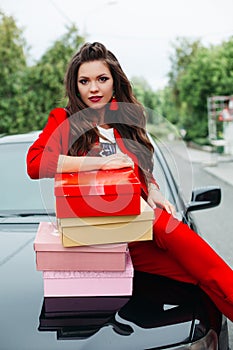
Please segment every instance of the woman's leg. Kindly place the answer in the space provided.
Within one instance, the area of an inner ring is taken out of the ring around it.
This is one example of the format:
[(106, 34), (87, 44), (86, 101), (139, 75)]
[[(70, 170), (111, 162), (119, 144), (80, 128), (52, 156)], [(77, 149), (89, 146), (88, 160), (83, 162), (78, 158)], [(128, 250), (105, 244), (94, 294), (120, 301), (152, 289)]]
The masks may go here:
[(165, 211), (157, 208), (155, 211), (154, 232), (154, 240), (145, 242), (134, 242), (129, 245), (131, 254), (135, 269), (147, 272), (166, 276), (174, 279), (197, 284), (208, 294), (218, 307), (229, 319), (233, 320), (233, 271), (213, 249), (197, 234), (193, 231), (185, 224), (177, 220)]

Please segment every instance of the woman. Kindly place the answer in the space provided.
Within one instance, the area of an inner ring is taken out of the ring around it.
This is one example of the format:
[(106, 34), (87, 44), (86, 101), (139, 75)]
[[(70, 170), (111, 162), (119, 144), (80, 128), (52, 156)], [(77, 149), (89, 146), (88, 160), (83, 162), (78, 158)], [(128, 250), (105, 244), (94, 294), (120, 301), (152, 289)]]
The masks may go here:
[(130, 242), (129, 247), (135, 270), (166, 276), (181, 281), (197, 284), (207, 293), (217, 306), (227, 317), (233, 321), (233, 275), (232, 270), (212, 249), (208, 244), (185, 224), (174, 218), (175, 208), (161, 193), (158, 185), (152, 176), (153, 162), (153, 148), (145, 132), (146, 118), (143, 108), (133, 95), (131, 86), (115, 56), (100, 43), (86, 43), (72, 58), (66, 73), (65, 82), (68, 103), (65, 109), (57, 108), (51, 111), (47, 124), (37, 140), (29, 149), (27, 157), (27, 165), (28, 173), (31, 178), (53, 177), (56, 172), (73, 172), (83, 170), (106, 169), (114, 169), (132, 166), (141, 181), (141, 189), (142, 195), (155, 210), (154, 233), (153, 241), (137, 242)]

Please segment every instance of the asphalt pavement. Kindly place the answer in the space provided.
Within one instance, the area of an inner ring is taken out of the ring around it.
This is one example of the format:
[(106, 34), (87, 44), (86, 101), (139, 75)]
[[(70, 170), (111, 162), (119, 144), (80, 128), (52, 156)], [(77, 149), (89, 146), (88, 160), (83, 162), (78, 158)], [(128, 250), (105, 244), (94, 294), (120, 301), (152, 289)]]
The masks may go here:
[[(228, 155), (216, 153), (208, 151), (200, 150), (188, 147), (187, 146), (184, 152), (184, 147), (176, 147), (176, 145), (173, 149), (175, 153), (184, 158), (187, 159), (193, 163), (198, 163), (202, 165), (204, 170), (212, 175), (217, 178), (232, 186), (233, 186), (233, 155)], [(232, 348), (233, 340), (233, 323), (228, 319), (229, 337), (230, 348)]]
[(187, 152), (181, 152), (179, 156), (185, 157), (189, 157), (189, 160), (193, 163), (198, 163), (202, 164), (204, 170), (228, 184), (233, 186), (233, 155), (220, 154), (218, 153), (202, 150), (195, 149), (193, 148), (187, 147)]

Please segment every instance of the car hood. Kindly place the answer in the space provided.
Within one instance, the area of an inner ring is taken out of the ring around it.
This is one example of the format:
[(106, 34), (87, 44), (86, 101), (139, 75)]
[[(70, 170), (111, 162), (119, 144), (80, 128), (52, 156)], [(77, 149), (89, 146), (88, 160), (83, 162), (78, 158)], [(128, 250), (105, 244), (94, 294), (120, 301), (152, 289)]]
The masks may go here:
[(133, 290), (133, 295), (130, 299), (118, 312), (89, 315), (90, 325), (86, 319), (83, 324), (79, 317), (61, 317), (47, 320), (43, 313), (43, 278), (42, 273), (36, 270), (36, 260), (33, 244), (38, 225), (37, 219), (34, 224), (29, 220), (20, 224), (6, 222), (0, 225), (0, 276), (1, 280), (0, 299), (1, 346), (3, 350), (14, 349), (89, 349), (146, 349), (187, 343), (204, 335), (210, 326), (208, 318), (208, 312), (205, 308), (205, 297), (196, 286), (174, 281), (160, 276), (155, 276), (141, 272), (135, 272)]

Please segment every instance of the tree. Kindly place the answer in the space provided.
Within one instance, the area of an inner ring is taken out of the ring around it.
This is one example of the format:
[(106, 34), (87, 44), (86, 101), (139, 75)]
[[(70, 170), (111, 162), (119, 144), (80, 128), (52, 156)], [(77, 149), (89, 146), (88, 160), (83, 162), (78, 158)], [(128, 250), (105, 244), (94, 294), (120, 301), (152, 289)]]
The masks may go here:
[[(67, 32), (50, 47), (36, 64), (28, 69), (28, 71), (24, 81), (24, 102), (21, 111), (25, 116), (25, 121), (24, 130), (34, 130), (42, 128), (45, 124), (49, 111), (56, 107), (65, 106), (65, 94), (63, 82), (68, 63), (71, 57), (79, 48), (84, 41), (83, 37), (79, 36), (77, 27), (73, 25), (67, 28)], [(31, 117), (33, 114), (33, 120)]]
[(174, 99), (172, 89), (170, 86), (165, 86), (163, 89), (156, 92), (157, 98), (159, 101), (159, 108), (158, 110), (161, 115), (165, 118), (169, 120), (172, 124), (177, 125), (179, 124), (179, 113), (175, 103), (174, 104)]
[(136, 97), (146, 108), (148, 112), (147, 115), (148, 119), (148, 123), (154, 124), (155, 112), (158, 110), (160, 101), (159, 100), (157, 95), (152, 89), (146, 79), (142, 77), (138, 77), (134, 76), (131, 80), (133, 88), (133, 91)]
[(172, 93), (172, 97), (178, 113), (178, 125), (187, 130), (186, 139), (191, 140), (199, 138), (206, 138), (208, 134), (207, 105), (207, 97), (217, 95), (232, 95), (233, 80), (232, 65), (233, 41), (231, 37), (230, 40), (219, 45), (207, 47), (202, 46), (199, 41), (190, 42), (182, 39), (178, 41), (178, 46), (175, 46), (175, 51), (171, 59), (172, 65), (172, 69), (169, 75), (170, 79), (169, 83)]
[(79, 36), (77, 27), (73, 25), (67, 26), (67, 32), (50, 47), (44, 54), (38, 62), (31, 66), (27, 65), (28, 51), (22, 30), (18, 28), (15, 19), (7, 16), (0, 12), (0, 77), (1, 81), (0, 92), (1, 96), (0, 103), (0, 134), (5, 133), (18, 133), (25, 132), (42, 128), (46, 122), (49, 111), (55, 107), (65, 105), (63, 81), (68, 62), (73, 54), (84, 41), (83, 37)]
[(18, 28), (14, 18), (6, 16), (0, 11), (0, 79), (1, 83), (0, 88), (0, 93), (1, 97), (0, 102), (0, 133), (6, 133), (15, 129), (15, 126), (20, 123), (16, 110), (17, 108), (17, 100), (21, 90), (21, 81), (26, 69), (26, 55), (25, 53), (27, 49), (22, 30)]

